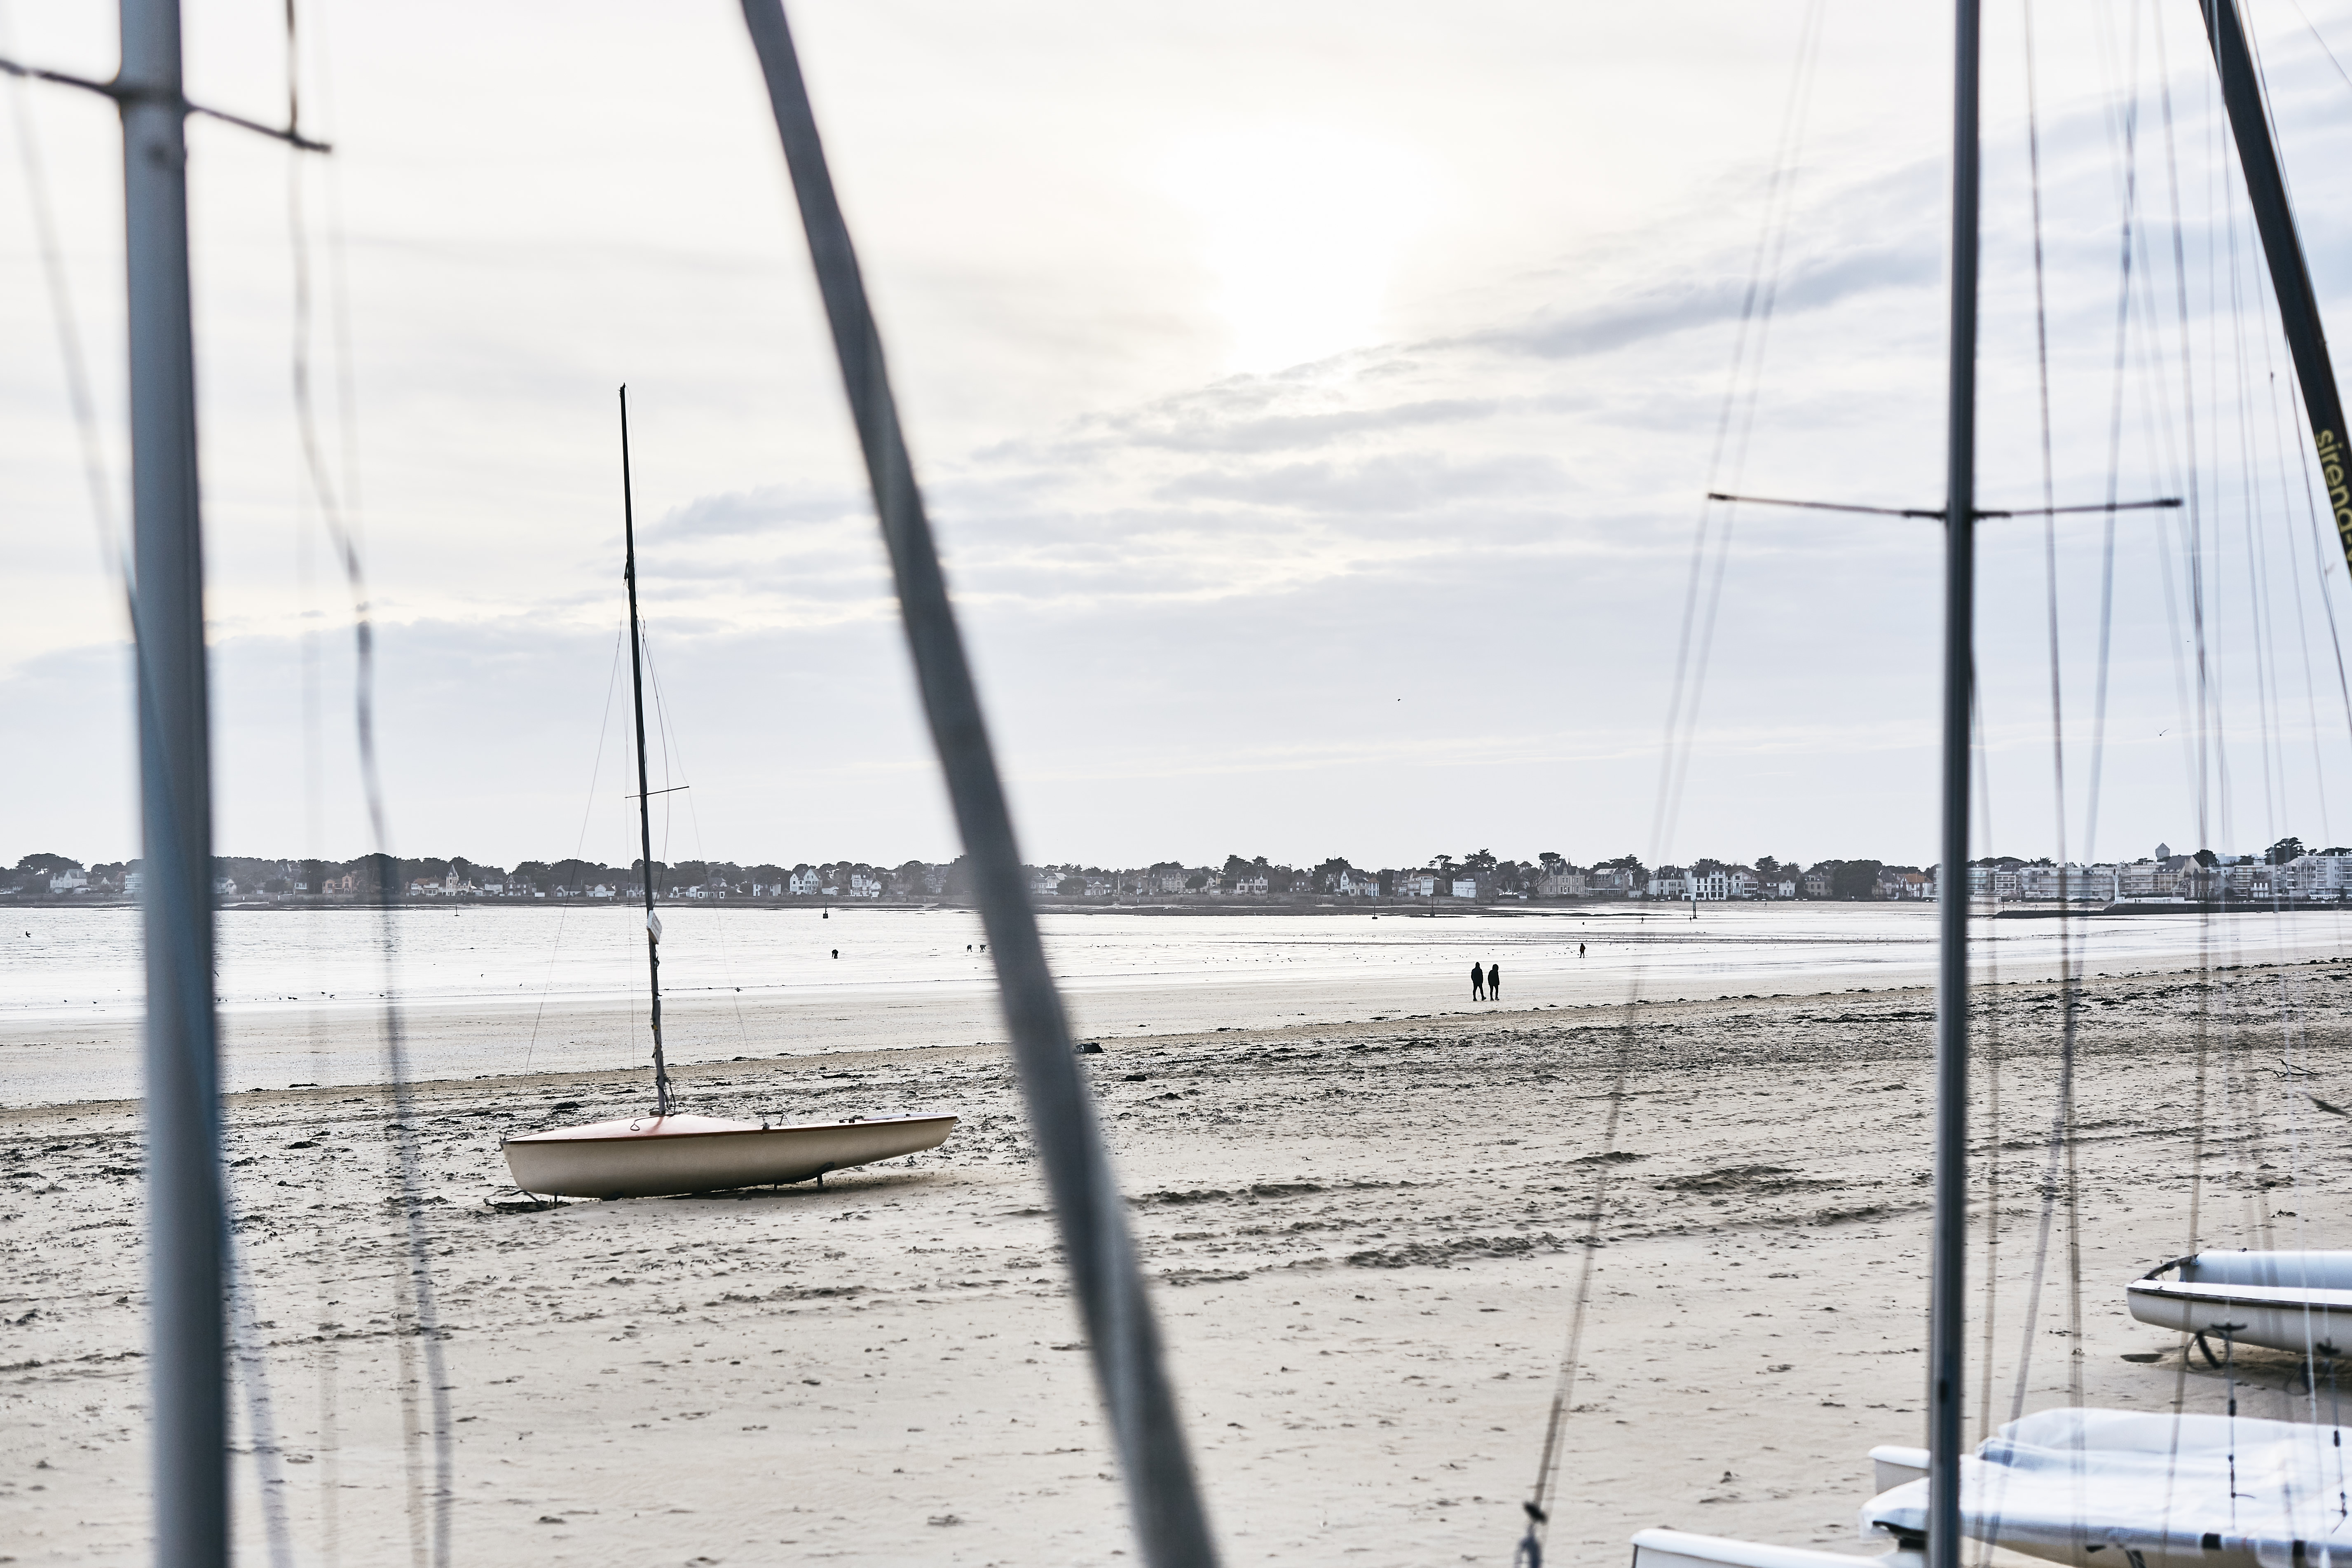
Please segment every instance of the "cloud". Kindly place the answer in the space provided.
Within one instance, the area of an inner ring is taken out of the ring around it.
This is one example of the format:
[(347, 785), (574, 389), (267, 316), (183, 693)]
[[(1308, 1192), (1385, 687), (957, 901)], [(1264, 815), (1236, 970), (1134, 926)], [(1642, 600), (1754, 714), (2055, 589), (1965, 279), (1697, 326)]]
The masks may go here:
[(1485, 397), (1445, 397), (1367, 408), (1339, 409), (1324, 413), (1262, 414), (1265, 397), (1233, 398), (1234, 407), (1220, 407), (1213, 392), (1169, 402), (1097, 423), (1102, 443), (1191, 453), (1267, 453), (1320, 447), (1360, 437), (1383, 437), (1435, 425), (1475, 422), (1493, 416), (1502, 406), (1501, 400)]
[[(1467, 342), (1549, 359), (1583, 358), (1624, 349), (1659, 337), (1735, 320), (1750, 307), (1748, 279), (1728, 275), (1717, 279), (1684, 281), (1633, 292), (1611, 303), (1472, 335)], [(1776, 312), (1822, 310), (1871, 290), (1927, 287), (1940, 279), (1944, 263), (1934, 248), (1922, 245), (1905, 247), (1876, 247), (1846, 250), (1806, 258), (1778, 284), (1772, 301)]]
[(1567, 480), (1557, 460), (1541, 455), (1519, 454), (1461, 460), (1435, 452), (1382, 453), (1354, 463), (1296, 463), (1253, 470), (1212, 470), (1187, 474), (1166, 481), (1154, 493), (1167, 500), (1217, 500), (1331, 513), (1418, 513), (1470, 500), (1556, 495)]
[(664, 513), (649, 535), (685, 539), (727, 537), (770, 533), (801, 525), (866, 521), (871, 515), (870, 500), (864, 493), (835, 492), (810, 494), (782, 486), (766, 486), (756, 489), (700, 496)]

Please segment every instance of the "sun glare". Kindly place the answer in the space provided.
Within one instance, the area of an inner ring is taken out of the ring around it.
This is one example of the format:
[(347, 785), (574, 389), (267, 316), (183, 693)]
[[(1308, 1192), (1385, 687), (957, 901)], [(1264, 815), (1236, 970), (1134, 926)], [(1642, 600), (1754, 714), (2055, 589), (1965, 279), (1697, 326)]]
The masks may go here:
[(1390, 280), (1402, 243), (1425, 218), (1430, 182), (1419, 157), (1365, 138), (1323, 129), (1287, 128), (1222, 132), (1188, 139), (1170, 152), (1162, 170), (1166, 187), (1195, 218), (1201, 256), (1215, 280), (1214, 308), (1228, 330), (1230, 368), (1244, 371), (1276, 370), (1379, 341)]

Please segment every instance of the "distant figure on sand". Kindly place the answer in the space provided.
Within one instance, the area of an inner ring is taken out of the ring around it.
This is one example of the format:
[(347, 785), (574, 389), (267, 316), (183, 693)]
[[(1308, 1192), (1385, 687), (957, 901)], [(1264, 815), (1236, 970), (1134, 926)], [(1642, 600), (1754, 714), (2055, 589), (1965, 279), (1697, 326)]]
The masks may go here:
[(1486, 985), (1489, 1001), (1498, 1001), (1500, 996), (1500, 982), (1499, 964), (1489, 964), (1486, 975)]
[(1579, 948), (1579, 953), (1580, 957), (1584, 956), (1586, 952), (1586, 944), (1580, 942)]
[(1474, 962), (1471, 972), (1471, 980), (1474, 1000), (1485, 1000), (1485, 973), (1481, 964)]

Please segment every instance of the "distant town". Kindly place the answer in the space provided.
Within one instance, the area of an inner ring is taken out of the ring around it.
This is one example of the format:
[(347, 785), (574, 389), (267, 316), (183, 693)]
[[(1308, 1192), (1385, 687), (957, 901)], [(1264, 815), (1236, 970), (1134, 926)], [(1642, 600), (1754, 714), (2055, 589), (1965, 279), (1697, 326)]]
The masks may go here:
[[(1709, 859), (1649, 868), (1633, 855), (1580, 866), (1552, 851), (1518, 861), (1482, 850), (1408, 868), (1364, 869), (1338, 858), (1305, 868), (1230, 855), (1221, 866), (1163, 862), (1123, 870), (1073, 864), (1025, 868), (1039, 902), (1076, 906), (1315, 907), (1394, 903), (1435, 906), (1599, 900), (1696, 903), (1756, 900), (1934, 900), (1939, 894), (1938, 870), (1865, 859), (1782, 862), (1768, 855), (1746, 863)], [(2352, 847), (2309, 848), (2289, 837), (2257, 854), (2177, 853), (2162, 843), (2144, 858), (2084, 865), (1993, 856), (1969, 864), (1969, 897), (1996, 903), (2342, 902), (2352, 887)], [(348, 861), (219, 857), (214, 861), (215, 896), (223, 907), (398, 902), (642, 900), (646, 882), (642, 860), (620, 868), (578, 859), (523, 862), (509, 868), (457, 857), (396, 859), (372, 856)], [(697, 861), (654, 864), (654, 885), (659, 900), (787, 904), (847, 900), (962, 904), (971, 897), (963, 859), (941, 863), (909, 860), (895, 866), (841, 860), (791, 865)], [(59, 854), (33, 853), (0, 876), (0, 898), (20, 904), (135, 900), (142, 878), (139, 860), (88, 864)]]

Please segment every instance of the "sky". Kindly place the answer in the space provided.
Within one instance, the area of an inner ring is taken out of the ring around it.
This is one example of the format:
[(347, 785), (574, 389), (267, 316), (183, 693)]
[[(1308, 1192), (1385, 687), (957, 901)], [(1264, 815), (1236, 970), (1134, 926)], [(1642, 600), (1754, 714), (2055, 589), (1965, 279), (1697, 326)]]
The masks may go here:
[[(1707, 489), (1905, 507), (1942, 499), (1950, 39), (1942, 8), (1785, 0), (1668, 7), (795, 3), (789, 7), (1031, 860), (1108, 865), (1246, 857), (1403, 866), (1461, 854), (1933, 859), (1941, 538), (1935, 521), (1704, 504)], [(293, 360), (305, 341), (322, 466), (365, 542), (390, 848), (486, 860), (632, 858), (615, 388), (629, 385), (644, 605), (659, 702), (657, 856), (764, 860), (948, 858), (956, 853), (785, 174), (739, 12), (726, 4), (300, 6), (303, 122), (337, 149), (318, 159), (207, 120), (190, 131), (220, 853), (352, 856), (373, 847), (352, 739), (352, 604), (306, 475)], [(1981, 492), (1989, 507), (2040, 504), (2046, 353), (2052, 494), (2063, 502), (2184, 496), (2179, 513), (2118, 513), (2110, 571), (2100, 518), (1985, 522), (1979, 586), (1985, 850), (2080, 857), (2352, 840), (2352, 805), (2332, 799), (2352, 725), (2336, 627), (2352, 632), (2344, 563), (2311, 505), (2288, 370), (2191, 8), (2145, 0), (2037, 16), (2032, 149), (2020, 12), (1987, 17)], [(124, 622), (108, 543), (125, 526), (119, 133), (102, 100), (19, 87), (0, 132), (0, 861), (41, 849), (107, 860), (138, 852)], [(2324, 311), (2347, 341), (2352, 5), (2249, 3)], [(285, 116), (288, 52), (278, 0), (190, 0), (190, 96), (261, 120)], [(112, 69), (112, 5), (15, 3), (0, 13), (15, 55), (100, 77)], [(34, 216), (46, 190), (97, 416), (98, 516)], [(2039, 154), (2043, 331), (2037, 332), (2030, 153)], [(2117, 354), (2126, 186), (2137, 221)], [(2197, 751), (2200, 621), (2211, 700)]]

